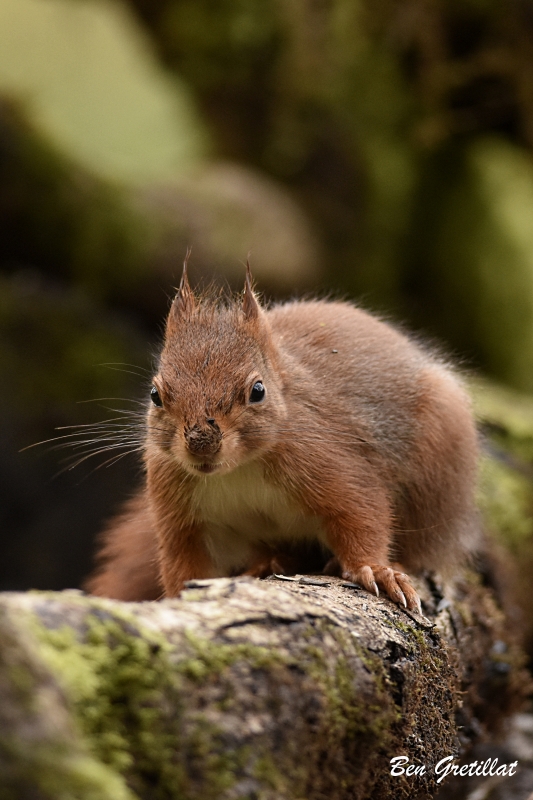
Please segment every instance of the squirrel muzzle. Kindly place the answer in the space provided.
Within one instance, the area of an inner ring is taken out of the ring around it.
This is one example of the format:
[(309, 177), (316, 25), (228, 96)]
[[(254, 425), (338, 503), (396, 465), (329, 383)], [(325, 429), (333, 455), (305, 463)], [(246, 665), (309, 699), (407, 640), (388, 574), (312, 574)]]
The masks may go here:
[(207, 419), (205, 425), (196, 424), (186, 429), (184, 434), (187, 447), (190, 453), (196, 456), (214, 456), (220, 449), (222, 441), (222, 433), (216, 422), (211, 419)]

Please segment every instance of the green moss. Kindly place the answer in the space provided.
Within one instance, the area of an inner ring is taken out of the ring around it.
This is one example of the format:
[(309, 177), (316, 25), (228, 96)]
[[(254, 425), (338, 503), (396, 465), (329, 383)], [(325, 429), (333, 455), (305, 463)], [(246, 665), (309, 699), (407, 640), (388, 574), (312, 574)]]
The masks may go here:
[[(253, 752), (246, 746), (235, 751), (226, 747), (220, 748), (218, 741), (220, 733), (216, 725), (208, 723), (206, 718), (196, 715), (192, 733), (187, 743), (188, 758), (201, 764), (201, 768), (208, 777), (208, 786), (214, 797), (233, 784), (239, 775), (250, 774), (262, 783), (283, 793), (291, 793), (304, 782), (305, 770), (298, 773), (291, 764), (291, 777), (264, 747), (261, 741), (257, 742)], [(297, 665), (296, 659), (283, 651), (248, 643), (223, 644), (203, 639), (188, 631), (185, 637), (191, 652), (182, 654), (175, 666), (177, 673), (198, 684), (207, 684), (211, 681), (217, 681), (219, 698), (216, 710), (225, 713), (233, 711), (236, 702), (231, 685), (221, 686), (224, 682), (224, 671), (241, 662), (246, 670), (261, 671), (267, 673)], [(262, 797), (261, 791), (257, 796)]]
[[(67, 748), (48, 748), (40, 748), (34, 757), (32, 767), (34, 773), (33, 782), (42, 791), (44, 796), (53, 800), (132, 800), (137, 796), (128, 789), (123, 779), (103, 764), (88, 755), (69, 753)], [(20, 796), (13, 795), (13, 800), (19, 800)]]
[[(350, 747), (363, 740), (365, 751), (384, 740), (392, 718), (396, 719), (396, 708), (385, 700), (383, 667), (378, 658), (365, 652), (366, 663), (373, 686), (369, 697), (357, 697), (353, 670), (360, 657), (353, 652), (356, 644), (345, 632), (330, 632), (346, 654), (331, 662), (324, 654), (324, 648), (303, 637), (303, 654), (297, 659), (280, 650), (245, 643), (217, 644), (187, 632), (185, 646), (178, 654), (156, 635), (140, 628), (134, 620), (95, 608), (85, 621), (85, 629), (81, 638), (68, 628), (51, 629), (38, 625), (37, 633), (43, 645), (43, 655), (50, 666), (61, 678), (74, 707), (76, 719), (95, 757), (118, 773), (126, 776), (133, 789), (143, 794), (153, 775), (157, 777), (158, 788), (150, 797), (168, 797), (180, 787), (183, 797), (196, 796), (199, 774), (202, 798), (216, 798), (244, 774), (251, 774), (271, 789), (299, 797), (304, 791), (306, 774), (305, 765), (288, 777), (283, 766), (284, 754), (279, 752), (274, 759), (260, 741), (252, 754), (248, 748), (233, 749), (225, 744), (225, 736), (216, 724), (217, 713), (231, 712), (236, 702), (231, 682), (223, 678), (229, 668), (241, 662), (244, 669), (269, 673), (284, 670), (282, 681), (295, 679), (291, 673), (294, 669), (310, 678), (323, 700), (320, 726), (329, 746)], [(216, 702), (211, 695), (210, 706), (215, 718), (198, 709), (184, 719), (181, 699), (189, 681), (196, 685), (195, 692), (215, 686)], [(172, 706), (172, 720), (164, 713), (170, 702)]]
[[(168, 656), (168, 646), (163, 638), (141, 629), (134, 620), (94, 608), (85, 619), (86, 630), (79, 639), (71, 628), (50, 629), (34, 620), (32, 627), (41, 643), (42, 657), (62, 682), (73, 707), (75, 717), (93, 755), (116, 772), (127, 775), (135, 773), (135, 783), (150, 785), (153, 775), (157, 775), (160, 785), (152, 797), (167, 797), (173, 785), (183, 784), (183, 770), (174, 758), (176, 739), (170, 717), (180, 712), (180, 702)], [(168, 707), (169, 701), (175, 704), (170, 715)]]
[[(191, 797), (216, 798), (231, 785), (253, 759), (247, 747), (235, 751), (222, 744), (222, 732), (204, 711), (193, 711), (188, 719), (183, 718), (182, 698), (190, 681), (197, 685), (196, 690), (223, 682), (225, 670), (241, 660), (248, 669), (268, 670), (285, 665), (291, 660), (267, 648), (247, 644), (219, 645), (187, 633), (185, 649), (177, 654), (168, 643), (125, 614), (110, 613), (104, 608), (94, 608), (84, 619), (84, 629), (80, 637), (69, 627), (49, 628), (33, 619), (32, 626), (40, 642), (43, 659), (60, 679), (73, 707), (75, 717), (92, 753), (103, 765), (126, 777), (133, 789), (152, 798)], [(221, 705), (233, 706), (231, 690), (222, 691)]]
[(253, 770), (254, 775), (261, 783), (274, 790), (280, 792), (286, 792), (286, 778), (280, 772), (279, 768), (270, 754), (263, 754), (258, 758), (256, 758)]
[(412, 625), (411, 625), (400, 620), (395, 620), (393, 624), (397, 629), (402, 631), (410, 637), (410, 641), (406, 643), (407, 648), (412, 651), (417, 648), (412, 640), (414, 639), (420, 651), (421, 650), (427, 649), (427, 642), (423, 632)]
[(485, 379), (477, 378), (469, 383), (477, 418), (481, 425), (484, 438), (480, 463), (480, 476), (477, 501), (482, 514), (485, 529), (497, 544), (497, 551), (508, 558), (514, 601), (523, 607), (523, 630), (525, 639), (531, 649), (533, 632), (530, 610), (530, 587), (533, 556), (533, 396), (494, 383)]
[(24, 664), (17, 663), (7, 665), (8, 677), (12, 685), (17, 691), (21, 700), (25, 700), (27, 702), (31, 702), (32, 698), (32, 691), (35, 686), (36, 680), (32, 671)]
[[(336, 630), (328, 632), (334, 637), (342, 655), (331, 665), (322, 646), (306, 645), (306, 670), (320, 686), (326, 700), (327, 725), (330, 729), (329, 736), (339, 739), (346, 737), (364, 742), (364, 750), (383, 745), (392, 722), (396, 719), (397, 711), (390, 698), (390, 694), (385, 691), (386, 678), (384, 665), (379, 657), (364, 649), (346, 631)], [(362, 662), (372, 680), (371, 696), (359, 697), (356, 691), (355, 671), (357, 662)]]
[[(269, 697), (270, 714), (284, 713), (284, 688), (306, 686), (305, 692), (295, 695), (295, 715), (312, 719), (317, 735), (306, 746), (307, 757), (324, 759), (325, 786), (344, 785), (353, 789), (346, 764), (377, 758), (393, 734), (401, 713), (391, 697), (391, 679), (381, 658), (362, 647), (350, 633), (319, 619), (300, 626), (297, 649), (289, 654), (282, 646), (266, 647), (245, 642), (217, 643), (188, 631), (179, 648), (142, 626), (133, 616), (93, 600), (76, 634), (72, 628), (54, 627), (52, 614), (32, 623), (42, 646), (42, 656), (62, 682), (74, 711), (75, 718), (94, 759), (103, 767), (124, 778), (138, 796), (164, 800), (169, 798), (215, 800), (241, 779), (257, 781), (257, 797), (270, 797), (273, 791), (281, 796), (306, 797), (307, 773), (305, 759), (295, 769), (297, 741), (289, 737), (279, 745), (273, 744), (268, 728), (253, 738), (253, 746), (236, 747), (224, 721), (234, 715), (253, 715), (253, 699), (239, 693), (239, 682), (250, 676)], [(416, 678), (418, 705), (424, 702), (424, 680), (431, 680), (439, 666), (422, 632), (401, 620), (397, 626), (406, 636), (406, 651), (418, 648), (423, 658), (423, 679)]]
[(64, 698), (55, 681), (55, 675), (46, 668), (33, 640), (21, 628), (20, 619), (5, 613), (5, 609), (0, 609), (0, 639), (2, 643), (0, 654), (0, 672), (5, 677), (0, 683), (0, 800), (18, 800), (29, 796), (44, 800), (135, 800), (135, 795), (129, 791), (123, 778), (92, 755), (74, 729), (64, 704)]
[(409, 634), (414, 630), (408, 625), (404, 622), (400, 620), (389, 621), (389, 623), (391, 626), (396, 628), (404, 633)]
[(478, 495), (478, 504), (491, 531), (501, 543), (515, 555), (519, 555), (523, 549), (531, 547), (531, 539), (533, 532), (533, 519), (531, 515), (533, 499), (533, 487), (532, 480), (509, 465), (494, 458), (484, 457), (481, 461), (480, 489)]
[(238, 661), (243, 660), (254, 669), (268, 669), (276, 665), (286, 665), (290, 663), (294, 663), (294, 659), (275, 650), (264, 646), (255, 645), (248, 643), (222, 644), (203, 639), (187, 630), (185, 637), (193, 652), (193, 657), (182, 660), (176, 667), (178, 672), (196, 680), (205, 678), (211, 674), (221, 674), (225, 668), (234, 664)]
[[(517, 459), (514, 464), (515, 468), (526, 467), (533, 462), (533, 396), (509, 388), (484, 379), (478, 378), (470, 383), (470, 388), (477, 417), (485, 428), (490, 441), (503, 451), (500, 455), (507, 454)], [(533, 479), (533, 473), (529, 476)]]

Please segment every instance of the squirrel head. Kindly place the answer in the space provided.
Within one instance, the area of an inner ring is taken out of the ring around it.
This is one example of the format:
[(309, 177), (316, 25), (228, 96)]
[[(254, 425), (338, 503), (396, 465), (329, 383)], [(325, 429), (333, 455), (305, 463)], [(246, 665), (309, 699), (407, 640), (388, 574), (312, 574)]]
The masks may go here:
[(188, 253), (184, 265), (182, 278), (167, 319), (164, 343), (157, 373), (154, 377), (148, 418), (147, 459), (156, 452), (174, 458), (188, 473), (197, 475), (228, 472), (270, 449), (279, 438), (281, 424), (286, 412), (277, 353), (266, 316), (253, 290), (250, 268), (247, 263), (243, 296), (226, 300), (211, 293), (197, 297), (189, 285), (187, 274)]

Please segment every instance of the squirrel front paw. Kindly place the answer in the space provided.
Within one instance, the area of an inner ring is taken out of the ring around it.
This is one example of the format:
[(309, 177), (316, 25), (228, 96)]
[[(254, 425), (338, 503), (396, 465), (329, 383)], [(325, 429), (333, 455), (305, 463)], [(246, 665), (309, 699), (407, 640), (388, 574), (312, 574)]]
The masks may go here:
[(390, 567), (374, 564), (360, 564), (349, 570), (343, 570), (342, 578), (359, 584), (369, 592), (379, 596), (380, 588), (394, 602), (422, 615), (421, 601), (417, 593), (411, 584), (409, 576)]

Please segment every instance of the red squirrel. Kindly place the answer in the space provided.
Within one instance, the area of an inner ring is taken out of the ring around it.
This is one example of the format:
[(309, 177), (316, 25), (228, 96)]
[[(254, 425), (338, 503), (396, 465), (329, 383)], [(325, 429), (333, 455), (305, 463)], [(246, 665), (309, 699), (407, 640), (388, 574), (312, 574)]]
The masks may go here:
[(349, 303), (325, 300), (293, 301), (263, 309), (254, 293), (248, 266), (243, 296), (227, 300), (206, 296), (197, 298), (189, 285), (185, 261), (182, 279), (168, 316), (163, 347), (150, 395), (144, 449), (145, 485), (106, 530), (97, 569), (86, 585), (92, 593), (128, 601), (177, 596), (188, 580), (242, 574), (264, 576), (283, 567), (285, 557), (301, 544), (314, 543), (335, 559), (343, 578), (419, 612), (421, 601), (404, 571), (453, 569), (475, 548), (478, 526), (474, 497), (476, 480), (477, 436), (467, 394), (454, 370), (439, 357), (391, 325)]

